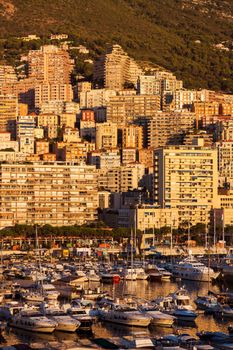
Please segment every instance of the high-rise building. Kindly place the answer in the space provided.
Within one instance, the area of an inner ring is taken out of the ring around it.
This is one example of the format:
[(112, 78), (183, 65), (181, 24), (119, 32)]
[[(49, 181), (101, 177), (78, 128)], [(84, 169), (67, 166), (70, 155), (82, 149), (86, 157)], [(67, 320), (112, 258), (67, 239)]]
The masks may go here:
[(0, 65), (0, 84), (13, 84), (17, 82), (17, 76), (15, 71), (13, 67), (8, 65)]
[(34, 152), (34, 143), (35, 139), (34, 132), (36, 125), (35, 117), (31, 115), (27, 116), (21, 116), (17, 117), (16, 126), (16, 133), (17, 139), (19, 143), (20, 152), (27, 154), (33, 154)]
[(68, 52), (56, 46), (52, 45), (46, 45), (37, 50), (30, 50), (27, 58), (29, 71), (28, 72), (29, 78), (33, 78), (37, 83), (43, 83), (70, 84), (70, 75), (73, 69), (74, 61), (70, 57)]
[(157, 79), (155, 75), (142, 75), (138, 78), (137, 85), (137, 93), (143, 95), (160, 95), (161, 93), (161, 84), (160, 80)]
[(117, 147), (117, 127), (115, 124), (111, 123), (99, 123), (97, 124), (96, 125), (96, 150), (105, 149), (113, 149)]
[(151, 116), (155, 114), (160, 108), (160, 96), (156, 95), (123, 95), (119, 96), (111, 97), (107, 105), (107, 121), (110, 122), (116, 123), (119, 125), (125, 124), (125, 123), (133, 120), (140, 116)]
[(18, 101), (16, 96), (14, 95), (0, 95), (0, 131), (9, 131), (13, 133), (14, 133), (15, 129), (16, 118), (18, 114)]
[(126, 192), (132, 190), (137, 189), (145, 173), (145, 168), (143, 164), (129, 164), (124, 166), (107, 169), (100, 169), (98, 175), (98, 188), (101, 190), (107, 190), (111, 192)]
[(80, 92), (79, 98), (80, 102), (80, 108), (90, 108), (105, 107), (109, 101), (111, 97), (116, 96), (116, 92), (115, 90), (105, 89), (93, 89), (89, 90)]
[(139, 118), (134, 122), (143, 127), (144, 133), (144, 147), (161, 147), (166, 145), (179, 144), (183, 144), (183, 139), (186, 133), (194, 128), (195, 124), (195, 114), (184, 110), (179, 112), (158, 112), (152, 117), (147, 117)]
[(191, 224), (204, 223), (208, 224), (210, 220), (210, 214), (212, 209), (218, 204), (217, 197), (218, 180), (217, 161), (217, 150), (200, 146), (173, 146), (156, 149), (154, 153), (154, 202), (162, 208), (178, 208), (179, 222), (190, 222)]
[(108, 89), (119, 90), (123, 89), (125, 86), (125, 84), (131, 84), (136, 85), (138, 77), (142, 74), (142, 70), (136, 62), (131, 58), (128, 55), (122, 48), (120, 45), (112, 45), (107, 49), (106, 53), (97, 60), (94, 65), (94, 81), (100, 85)]
[(50, 101), (64, 101), (71, 102), (73, 98), (73, 94), (72, 85), (70, 84), (58, 84), (52, 83), (54, 84), (48, 83), (47, 82), (39, 85), (36, 85), (35, 90), (35, 107), (39, 109), (42, 103), (47, 103)]
[[(48, 224), (56, 226), (69, 225), (80, 225), (92, 222), (97, 218), (98, 195), (97, 190), (97, 180), (95, 167), (70, 163), (44, 162), (33, 162), (28, 164), (20, 163), (0, 164), (0, 195), (1, 199), (0, 216), (0, 228), (17, 224), (39, 224), (43, 225)], [(14, 179), (12, 184), (10, 179)]]
[(143, 128), (140, 126), (132, 124), (130, 124), (119, 129), (119, 130), (121, 134), (121, 143), (123, 148), (134, 148), (139, 149), (143, 148)]
[(227, 187), (231, 189), (233, 188), (233, 141), (231, 140), (227, 141), (226, 140), (218, 142), (217, 141), (216, 145), (218, 152), (218, 161), (219, 181), (219, 186), (222, 187)]

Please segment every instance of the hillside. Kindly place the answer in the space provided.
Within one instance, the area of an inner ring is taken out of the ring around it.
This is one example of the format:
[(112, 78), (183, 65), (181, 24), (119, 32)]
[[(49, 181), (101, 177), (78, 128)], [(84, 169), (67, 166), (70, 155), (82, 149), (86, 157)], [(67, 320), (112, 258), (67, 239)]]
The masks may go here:
[[(170, 70), (185, 81), (185, 86), (191, 88), (206, 87), (228, 91), (233, 91), (233, 79), (232, 75), (233, 65), (233, 0), (55, 0), (0, 0), (0, 34), (1, 38), (31, 34), (36, 34), (45, 36), (52, 32), (65, 33), (76, 37), (80, 43), (85, 43), (91, 50), (94, 56), (102, 52), (108, 42), (116, 42), (122, 45), (131, 55), (140, 60), (149, 60)], [(7, 52), (11, 49), (11, 56), (17, 57), (17, 47), (3, 40), (0, 43), (0, 53), (7, 58)], [(222, 44), (222, 47), (214, 47), (218, 44)]]

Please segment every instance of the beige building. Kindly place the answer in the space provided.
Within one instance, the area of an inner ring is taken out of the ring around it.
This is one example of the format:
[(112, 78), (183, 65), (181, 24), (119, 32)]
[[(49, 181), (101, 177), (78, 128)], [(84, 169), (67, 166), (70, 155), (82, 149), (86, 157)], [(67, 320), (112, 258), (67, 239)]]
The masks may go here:
[(138, 94), (143, 95), (160, 95), (161, 93), (161, 81), (154, 75), (143, 75), (139, 77), (137, 83), (137, 90)]
[(220, 141), (232, 141), (233, 139), (233, 118), (229, 118), (231, 119), (225, 119), (217, 121), (216, 126), (216, 139)]
[(72, 86), (71, 84), (48, 83), (46, 82), (39, 85), (36, 85), (35, 90), (35, 107), (38, 108), (44, 103), (48, 103), (50, 101), (72, 101), (73, 97), (73, 93)]
[(54, 114), (39, 114), (37, 117), (37, 126), (39, 126), (43, 127), (46, 139), (47, 138), (48, 138), (52, 139), (57, 137), (58, 128), (59, 124), (59, 119), (58, 115)]
[(70, 84), (70, 75), (73, 69), (74, 61), (70, 57), (68, 52), (56, 46), (52, 45), (46, 45), (37, 50), (30, 50), (27, 59), (29, 71), (29, 78), (33, 79), (38, 83), (51, 83)]
[(143, 128), (140, 126), (132, 124), (131, 124), (121, 128), (120, 130), (122, 134), (122, 147), (125, 148), (134, 148), (139, 149), (143, 148)]
[(105, 89), (93, 89), (89, 90), (80, 92), (79, 96), (80, 102), (80, 108), (88, 108), (105, 107), (109, 101), (111, 97), (112, 97), (116, 96), (116, 92), (115, 90)]
[(138, 188), (141, 181), (145, 173), (145, 167), (141, 164), (131, 164), (123, 166), (109, 169), (100, 169), (98, 173), (98, 186), (99, 190), (106, 190), (110, 192), (127, 192)]
[(210, 213), (213, 208), (218, 207), (217, 189), (218, 185), (217, 156), (217, 150), (198, 146), (170, 146), (170, 147), (155, 149), (154, 156), (154, 202), (162, 208), (174, 208), (178, 209), (179, 221), (188, 221), (193, 224), (200, 223), (209, 223), (210, 219)]
[(150, 116), (155, 114), (160, 108), (160, 97), (157, 95), (121, 95), (123, 96), (118, 96), (110, 98), (110, 100), (107, 104), (107, 122), (113, 122), (119, 125), (125, 124), (125, 123), (133, 120), (141, 116)]
[(21, 116), (17, 117), (16, 126), (16, 131), (17, 141), (19, 142), (19, 146), (20, 152), (27, 154), (34, 154), (34, 142), (35, 140), (34, 131), (36, 124), (35, 118), (32, 114), (28, 116)]
[(233, 141), (220, 141), (222, 142), (217, 142), (216, 145), (218, 153), (218, 162), (219, 180), (219, 184), (222, 188), (226, 186), (226, 184), (231, 188), (233, 188)]
[(49, 152), (49, 142), (45, 140), (39, 140), (35, 141), (35, 153), (39, 155), (48, 154)]
[(9, 131), (13, 133), (14, 133), (15, 124), (16, 122), (16, 118), (18, 114), (18, 101), (16, 96), (14, 95), (0, 95), (0, 131)]
[(117, 125), (112, 123), (97, 123), (96, 126), (96, 150), (105, 149), (113, 149), (117, 147), (117, 135), (118, 137), (117, 130)]
[(137, 152), (136, 148), (122, 148), (121, 153), (122, 164), (125, 165), (133, 163), (135, 163), (137, 159)]
[(0, 65), (0, 84), (13, 84), (17, 82), (17, 76), (15, 71), (13, 67), (9, 65)]
[(81, 166), (68, 163), (53, 163), (33, 162), (28, 164), (22, 163), (0, 164), (0, 194), (1, 198), (0, 219), (0, 228), (17, 224), (38, 224), (42, 225), (49, 224), (54, 226), (71, 225), (75, 224), (80, 225), (95, 221), (97, 217), (98, 196), (97, 189), (97, 181), (94, 167), (85, 165)]
[(142, 126), (144, 131), (144, 146), (149, 147), (161, 147), (167, 145), (182, 144), (185, 134), (194, 128), (195, 122), (195, 114), (185, 110), (180, 111), (172, 112), (163, 112), (159, 111), (155, 113), (153, 117), (147, 117), (139, 118), (136, 122), (137, 124)]
[(74, 113), (63, 113), (59, 115), (59, 123), (60, 127), (66, 126), (68, 127), (75, 128), (76, 123), (77, 119), (76, 114)]
[(116, 167), (120, 167), (121, 163), (121, 158), (119, 149), (108, 149), (110, 150), (98, 151), (100, 150), (94, 151), (89, 153), (88, 158), (88, 164), (93, 165), (95, 165), (97, 169), (111, 169)]
[(142, 70), (136, 62), (131, 58), (124, 51), (120, 45), (113, 45), (109, 46), (105, 54), (100, 57), (94, 64), (94, 81), (100, 85), (108, 89), (119, 90), (123, 89), (125, 86), (125, 84), (131, 84), (136, 85), (138, 77), (142, 74)]

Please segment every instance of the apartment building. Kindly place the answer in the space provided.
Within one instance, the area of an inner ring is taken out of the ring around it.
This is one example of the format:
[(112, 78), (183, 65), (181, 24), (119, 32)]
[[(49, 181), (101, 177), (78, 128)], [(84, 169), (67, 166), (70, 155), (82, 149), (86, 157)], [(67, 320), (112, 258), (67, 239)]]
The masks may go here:
[(35, 106), (38, 110), (43, 103), (47, 103), (50, 101), (64, 101), (71, 102), (73, 98), (73, 93), (72, 86), (71, 84), (67, 84), (49, 83), (46, 82), (35, 86)]
[(104, 149), (113, 149), (117, 147), (117, 135), (118, 137), (117, 130), (117, 125), (112, 123), (97, 123), (96, 126), (96, 148), (97, 150)]
[(34, 154), (34, 143), (35, 139), (34, 132), (36, 125), (35, 117), (32, 115), (28, 115), (30, 116), (21, 116), (17, 117), (16, 126), (16, 133), (17, 141), (19, 142), (19, 146), (20, 152), (27, 154)]
[(142, 75), (142, 70), (136, 62), (131, 58), (128, 55), (122, 48), (120, 45), (113, 45), (109, 46), (105, 54), (100, 57), (94, 64), (94, 74), (93, 78), (95, 82), (99, 85), (104, 87), (108, 89), (119, 90), (123, 89), (126, 84), (131, 84), (136, 85), (138, 76)]
[(136, 163), (137, 157), (137, 149), (135, 148), (122, 148), (121, 153), (121, 161), (123, 165), (127, 165), (129, 164)]
[(16, 122), (16, 118), (18, 114), (18, 101), (16, 96), (14, 95), (0, 95), (0, 132), (4, 132), (8, 131), (14, 133), (15, 124)]
[(152, 117), (146, 117), (138, 118), (134, 123), (143, 127), (144, 140), (143, 141), (144, 147), (160, 147), (171, 144), (182, 144), (185, 134), (186, 133), (194, 128), (195, 124), (195, 114), (184, 110), (179, 112), (158, 112)]
[(37, 117), (37, 126), (39, 126), (43, 127), (46, 139), (47, 138), (52, 139), (57, 137), (58, 128), (59, 124), (59, 119), (58, 115), (54, 114), (39, 114)]
[(141, 95), (160, 95), (161, 93), (161, 81), (158, 79), (157, 79), (155, 75), (142, 75), (138, 78), (137, 85), (137, 93)]
[(80, 108), (90, 108), (105, 107), (109, 101), (112, 96), (113, 98), (117, 94), (115, 90), (109, 89), (90, 89), (92, 90), (82, 91), (80, 92), (79, 97), (80, 104)]
[(117, 167), (120, 167), (121, 163), (121, 157), (119, 149), (108, 149), (110, 150), (100, 151), (94, 151), (89, 153), (88, 156), (88, 164), (93, 165), (95, 165), (97, 169), (109, 169)]
[(222, 118), (222, 120), (217, 120), (216, 123), (215, 134), (216, 140), (223, 141), (232, 141), (233, 139), (233, 118), (228, 118), (224, 117), (226, 118)]
[(196, 122), (198, 126), (206, 127), (208, 124), (212, 123), (212, 117), (219, 115), (219, 102), (215, 101), (211, 102), (204, 102), (198, 101), (200, 102), (195, 102), (192, 107), (192, 111), (195, 112), (196, 116)]
[(143, 128), (140, 126), (132, 124), (130, 124), (123, 127), (118, 129), (118, 130), (120, 133), (121, 143), (123, 148), (134, 148), (139, 149), (143, 148)]
[(49, 224), (54, 226), (71, 225), (75, 224), (80, 225), (92, 222), (97, 219), (97, 208), (98, 204), (96, 171), (94, 167), (83, 165), (76, 165), (73, 163), (54, 162), (50, 163), (38, 162), (32, 162), (30, 163), (22, 163), (0, 164), (0, 196), (1, 200), (0, 213), (0, 228), (17, 224), (38, 224), (42, 225)]
[(193, 224), (200, 223), (209, 223), (210, 219), (210, 211), (218, 205), (217, 196), (218, 181), (217, 158), (217, 150), (200, 146), (173, 146), (157, 149), (154, 153), (154, 202), (162, 208), (177, 208), (180, 222), (187, 221)]
[(224, 187), (233, 188), (233, 142), (232, 140), (228, 141), (224, 140), (216, 143), (216, 147), (218, 152), (218, 165), (219, 179), (219, 183), (220, 187)]
[(124, 166), (108, 169), (100, 169), (98, 172), (98, 186), (99, 190), (106, 190), (110, 192), (127, 192), (132, 190), (137, 189), (145, 173), (145, 169), (144, 165), (140, 164), (129, 164)]
[(70, 57), (68, 52), (56, 46), (52, 45), (46, 45), (37, 50), (30, 50), (27, 57), (28, 67), (28, 76), (33, 79), (38, 83), (51, 83), (70, 84), (70, 75), (73, 69), (74, 61)]
[(17, 76), (15, 71), (13, 67), (9, 65), (0, 65), (0, 85), (3, 84), (13, 84), (17, 82)]
[(156, 95), (121, 95), (123, 96), (118, 96), (110, 98), (109, 102), (107, 104), (107, 122), (113, 122), (119, 125), (125, 124), (125, 123), (133, 120), (140, 116), (151, 116), (155, 114), (160, 108), (160, 96)]

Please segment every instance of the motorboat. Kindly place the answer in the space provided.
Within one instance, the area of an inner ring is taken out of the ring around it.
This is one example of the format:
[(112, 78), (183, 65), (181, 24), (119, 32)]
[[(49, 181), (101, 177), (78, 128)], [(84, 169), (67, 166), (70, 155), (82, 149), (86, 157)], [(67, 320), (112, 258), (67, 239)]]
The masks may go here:
[(135, 269), (133, 268), (127, 268), (123, 270), (122, 274), (122, 278), (126, 280), (131, 280), (135, 281), (137, 278), (137, 273)]
[(57, 326), (57, 322), (51, 319), (49, 319), (43, 315), (39, 312), (34, 310), (21, 310), (15, 315), (10, 319), (9, 324), (12, 328), (13, 327), (29, 331), (44, 333), (52, 333), (55, 329)]
[(159, 271), (157, 267), (158, 266), (152, 265), (148, 265), (146, 271), (147, 275), (148, 273), (149, 279), (149, 280), (153, 282), (156, 281), (161, 281), (162, 274)]
[(43, 293), (45, 298), (49, 300), (57, 300), (60, 295), (60, 292), (56, 290), (56, 289), (53, 284), (43, 284)]
[(77, 320), (76, 320), (69, 315), (57, 305), (47, 305), (43, 302), (41, 305), (41, 310), (44, 315), (50, 319), (55, 321), (57, 323), (56, 330), (58, 331), (71, 332), (75, 332), (79, 327), (81, 323)]
[(19, 313), (23, 308), (22, 304), (21, 306), (17, 301), (12, 301), (5, 303), (6, 304), (0, 306), (0, 315), (1, 319), (9, 320), (13, 316)]
[(21, 295), (23, 299), (27, 302), (29, 302), (40, 303), (44, 301), (44, 297), (41, 293), (37, 292), (27, 291), (26, 292), (22, 292)]
[(198, 296), (196, 300), (195, 301), (196, 306), (197, 304), (198, 309), (204, 310), (206, 312), (210, 313), (214, 313), (214, 312), (218, 311), (219, 307), (218, 299), (214, 296), (212, 295), (208, 295), (206, 296)]
[(148, 280), (149, 276), (145, 271), (144, 268), (135, 268), (136, 275), (136, 279), (139, 280)]
[(233, 318), (233, 309), (228, 305), (223, 305), (218, 308), (218, 310), (216, 310), (215, 315), (219, 317), (226, 318)]
[(193, 310), (193, 306), (190, 303), (190, 298), (187, 291), (184, 287), (183, 287), (174, 292), (175, 293), (171, 293), (168, 295), (172, 298), (173, 302), (173, 303), (176, 307), (181, 308), (188, 310)]
[(94, 270), (90, 270), (89, 273), (86, 274), (87, 277), (90, 282), (100, 282), (101, 279), (99, 275), (96, 274)]
[(173, 316), (162, 312), (158, 310), (154, 304), (144, 304), (140, 306), (139, 309), (144, 315), (146, 315), (151, 318), (151, 325), (158, 326), (166, 327), (170, 327), (173, 325), (176, 318)]
[(80, 323), (79, 330), (87, 331), (91, 330), (93, 322), (93, 317), (87, 314), (86, 310), (80, 305), (74, 306), (68, 305), (64, 304), (66, 305), (63, 305), (63, 309), (65, 309), (68, 315), (69, 315), (76, 320), (78, 320)]
[(151, 317), (148, 316), (143, 314), (139, 311), (138, 310), (136, 306), (129, 305), (127, 304), (111, 303), (100, 311), (100, 318), (104, 321), (131, 326), (144, 327), (148, 327), (151, 322)]
[(152, 302), (156, 303), (159, 307), (159, 311), (160, 310), (163, 312), (167, 313), (176, 317), (178, 321), (188, 321), (192, 322), (196, 319), (197, 315), (194, 311), (185, 309), (185, 308), (175, 305), (174, 302), (173, 297), (170, 295), (166, 297), (159, 297)]
[(189, 257), (180, 262), (173, 266), (173, 270), (172, 270), (174, 277), (178, 277), (182, 279), (197, 281), (204, 282), (209, 282), (212, 280), (217, 278), (219, 274), (219, 272), (214, 272), (214, 270), (210, 268), (205, 266), (203, 263), (199, 262), (190, 255)]
[(119, 274), (117, 273), (105, 272), (100, 274), (101, 280), (104, 283), (119, 283), (119, 282), (121, 278)]

